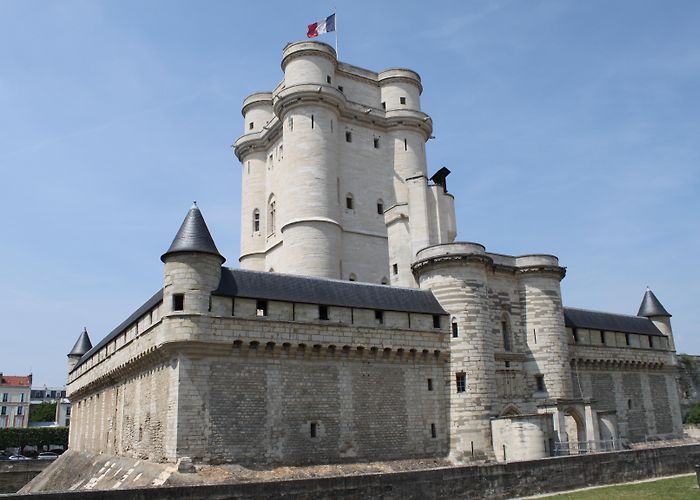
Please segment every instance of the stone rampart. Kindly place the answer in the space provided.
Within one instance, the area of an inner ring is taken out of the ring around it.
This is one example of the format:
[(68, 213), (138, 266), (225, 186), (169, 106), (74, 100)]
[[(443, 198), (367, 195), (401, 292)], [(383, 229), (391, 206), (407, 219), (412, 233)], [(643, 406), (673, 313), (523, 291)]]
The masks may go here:
[[(671, 447), (574, 456), (492, 465), (453, 467), (407, 472), (250, 483), (144, 488), (124, 490), (42, 493), (41, 498), (49, 500), (78, 499), (160, 500), (173, 498), (184, 499), (222, 499), (227, 498), (248, 499), (275, 498), (281, 496), (290, 499), (378, 498), (389, 499), (436, 499), (440, 498), (501, 499), (574, 489), (588, 486), (610, 484), (691, 472), (694, 463), (700, 463), (700, 444)], [(20, 495), (4, 495), (0, 498), (20, 498)]]

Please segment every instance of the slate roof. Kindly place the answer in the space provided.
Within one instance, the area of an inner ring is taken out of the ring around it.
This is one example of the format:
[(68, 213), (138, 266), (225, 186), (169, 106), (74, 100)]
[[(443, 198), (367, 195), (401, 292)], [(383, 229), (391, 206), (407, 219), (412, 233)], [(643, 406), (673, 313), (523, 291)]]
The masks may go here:
[(94, 354), (127, 329), (136, 321), (148, 311), (163, 301), (163, 289), (160, 289), (140, 307), (96, 345), (86, 352), (77, 363), (74, 370), (90, 358)]
[(2, 375), (0, 378), (0, 385), (10, 386), (14, 386), (31, 387), (31, 376), (20, 376)]
[(595, 330), (603, 330), (627, 333), (633, 333), (657, 336), (663, 336), (650, 319), (643, 317), (580, 309), (568, 307), (564, 307), (565, 326), (572, 328), (585, 328)]
[(404, 288), (347, 281), (291, 275), (279, 273), (222, 268), (222, 277), (218, 287), (214, 294), (221, 296), (250, 298), (348, 307), (431, 314), (448, 314), (441, 306), (431, 291), (414, 288)]
[(225, 262), (225, 259), (219, 252), (217, 248), (201, 213), (195, 201), (194, 202), (166, 253), (161, 256), (161, 259), (164, 263), (167, 256), (175, 253), (192, 252), (205, 253), (215, 255), (221, 257)]
[(660, 316), (671, 317), (671, 314), (669, 314), (657, 298), (649, 288), (647, 288), (641, 304), (637, 315), (645, 317)]
[(68, 355), (69, 356), (81, 356), (90, 350), (93, 346), (88, 334), (87, 330), (84, 328), (81, 334)]

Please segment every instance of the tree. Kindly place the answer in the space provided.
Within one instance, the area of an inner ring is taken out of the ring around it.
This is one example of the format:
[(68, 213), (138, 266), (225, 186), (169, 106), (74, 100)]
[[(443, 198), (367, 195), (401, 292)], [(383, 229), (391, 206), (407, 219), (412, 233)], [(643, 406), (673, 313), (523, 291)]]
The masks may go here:
[(42, 402), (42, 403), (30, 405), (29, 414), (29, 421), (34, 422), (54, 422), (56, 413), (56, 403)]
[(700, 403), (696, 403), (690, 410), (686, 417), (686, 423), (695, 424), (700, 424)]

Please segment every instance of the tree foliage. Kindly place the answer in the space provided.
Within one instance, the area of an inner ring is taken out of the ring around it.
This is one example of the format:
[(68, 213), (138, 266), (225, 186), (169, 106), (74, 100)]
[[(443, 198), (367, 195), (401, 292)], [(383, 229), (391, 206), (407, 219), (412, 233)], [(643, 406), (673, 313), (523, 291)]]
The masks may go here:
[(68, 442), (68, 427), (36, 427), (34, 428), (0, 428), (0, 450), (15, 447), (22, 449), (26, 446), (35, 446), (40, 447), (54, 445), (61, 445), (66, 449)]
[(56, 403), (42, 402), (42, 403), (30, 405), (29, 416), (29, 421), (36, 422), (54, 422), (56, 413)]
[(695, 424), (700, 424), (700, 402), (692, 407), (686, 417), (686, 423)]

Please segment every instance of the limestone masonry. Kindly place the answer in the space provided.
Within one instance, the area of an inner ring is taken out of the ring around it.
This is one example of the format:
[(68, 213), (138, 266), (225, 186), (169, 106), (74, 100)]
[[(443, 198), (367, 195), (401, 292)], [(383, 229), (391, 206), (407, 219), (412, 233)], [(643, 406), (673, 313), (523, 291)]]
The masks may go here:
[(677, 363), (669, 314), (649, 289), (636, 316), (563, 308), (559, 285), (566, 272), (553, 255), (510, 256), (492, 253), (479, 243), (457, 242), (454, 200), (447, 190), (447, 168), (429, 173), (424, 147), (432, 132), (432, 119), (420, 109), (421, 79), (412, 69), (390, 69), (377, 73), (337, 61), (333, 48), (321, 42), (298, 42), (284, 48), (282, 60), (283, 80), (271, 92), (254, 93), (243, 101), (244, 133), (233, 146), (242, 167), (241, 248), (240, 269), (227, 268), (195, 203), (164, 256), (164, 286), (94, 348), (84, 331), (69, 355), (69, 396), (73, 404), (69, 443), (73, 450), (165, 461), (186, 457), (209, 463), (311, 464), (446, 456), (457, 461), (484, 459), (510, 461), (621, 448), (632, 442), (682, 435)]

